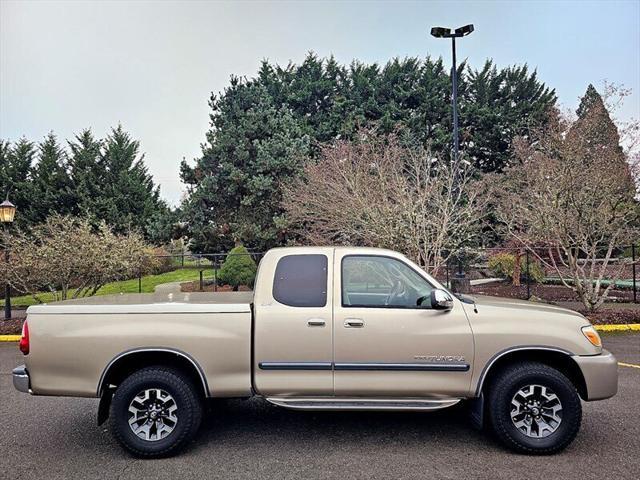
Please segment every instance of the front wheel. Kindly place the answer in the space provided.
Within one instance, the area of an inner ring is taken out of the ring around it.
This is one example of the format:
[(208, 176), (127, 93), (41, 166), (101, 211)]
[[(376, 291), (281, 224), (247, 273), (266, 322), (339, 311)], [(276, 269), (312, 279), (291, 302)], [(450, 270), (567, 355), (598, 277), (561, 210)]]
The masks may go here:
[(177, 371), (162, 367), (150, 367), (139, 370), (127, 378), (116, 389), (111, 406), (110, 425), (114, 437), (124, 448), (136, 456), (149, 458), (166, 456), (175, 453), (192, 439), (197, 432), (202, 416), (202, 403), (193, 384)]
[(558, 452), (570, 444), (577, 434), (580, 427), (582, 414), (580, 398), (573, 384), (560, 372), (546, 365), (535, 362), (525, 362), (505, 368), (492, 384), (489, 391), (489, 416), (492, 428), (499, 440), (508, 447), (520, 453), (537, 454), (550, 454)]

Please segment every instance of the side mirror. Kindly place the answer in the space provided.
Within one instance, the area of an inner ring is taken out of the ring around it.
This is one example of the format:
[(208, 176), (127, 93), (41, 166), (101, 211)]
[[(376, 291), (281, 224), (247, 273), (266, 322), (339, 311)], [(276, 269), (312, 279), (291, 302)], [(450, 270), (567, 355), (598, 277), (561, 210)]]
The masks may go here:
[(453, 300), (449, 294), (445, 290), (435, 289), (430, 293), (431, 299), (431, 308), (435, 310), (439, 310), (448, 311), (453, 308)]

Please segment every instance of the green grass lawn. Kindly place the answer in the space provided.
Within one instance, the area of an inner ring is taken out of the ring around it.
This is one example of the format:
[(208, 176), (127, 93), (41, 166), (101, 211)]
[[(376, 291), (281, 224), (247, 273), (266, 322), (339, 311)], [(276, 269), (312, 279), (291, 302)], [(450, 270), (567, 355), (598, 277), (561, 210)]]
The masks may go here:
[[(143, 276), (141, 284), (143, 293), (152, 293), (157, 285), (165, 283), (194, 281), (199, 280), (199, 270), (195, 269), (180, 269), (173, 271), (157, 275)], [(115, 282), (104, 285), (97, 293), (97, 295), (105, 295), (123, 293), (138, 293), (138, 279), (132, 279), (123, 281)], [(24, 296), (12, 297), (12, 306), (17, 307), (23, 307), (33, 305), (38, 303), (29, 295)], [(47, 293), (39, 295), (43, 302), (54, 301), (53, 294)], [(213, 269), (206, 269), (204, 272), (204, 278), (213, 278)], [(4, 300), (0, 300), (0, 305), (4, 305)]]

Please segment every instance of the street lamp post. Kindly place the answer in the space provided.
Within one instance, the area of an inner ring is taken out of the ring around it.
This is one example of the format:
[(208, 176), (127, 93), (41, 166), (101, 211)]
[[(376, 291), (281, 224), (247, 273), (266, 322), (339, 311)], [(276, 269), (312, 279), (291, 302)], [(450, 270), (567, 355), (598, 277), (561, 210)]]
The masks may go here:
[(453, 122), (453, 150), (454, 164), (458, 166), (459, 152), (458, 114), (457, 107), (457, 77), (456, 54), (456, 39), (471, 34), (474, 30), (473, 23), (456, 29), (452, 32), (450, 28), (438, 27), (432, 27), (430, 34), (437, 38), (451, 38), (452, 42), (452, 68), (451, 72), (452, 82), (452, 100)]
[[(16, 207), (8, 200), (8, 194), (6, 200), (0, 204), (0, 222), (2, 223), (5, 236), (5, 262), (9, 264), (9, 253), (8, 242), (6, 242), (7, 230), (8, 225), (14, 221)], [(11, 317), (10, 285), (7, 278), (5, 288), (5, 308), (4, 319), (8, 321)]]
[[(471, 34), (474, 30), (473, 24), (468, 24), (453, 31), (449, 28), (439, 27), (432, 27), (430, 34), (434, 37), (439, 38), (451, 38), (452, 42), (452, 67), (451, 71), (452, 85), (453, 139), (452, 145), (455, 174), (455, 188), (458, 188), (459, 170), (459, 132), (457, 102), (457, 73), (456, 50), (456, 38), (460, 38)], [(459, 253), (457, 257), (458, 265), (458, 271), (455, 276), (451, 281), (451, 287), (454, 292), (467, 293), (470, 291), (470, 281), (465, 276), (462, 263), (463, 261), (463, 253)]]

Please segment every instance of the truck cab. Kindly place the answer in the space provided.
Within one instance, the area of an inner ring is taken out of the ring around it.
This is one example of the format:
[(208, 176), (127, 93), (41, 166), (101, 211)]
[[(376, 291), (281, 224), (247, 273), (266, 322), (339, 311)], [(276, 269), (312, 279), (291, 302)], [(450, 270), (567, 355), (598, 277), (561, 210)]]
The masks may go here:
[[(350, 396), (364, 408), (364, 398), (376, 399), (370, 407), (378, 407), (382, 398), (390, 405), (411, 399), (411, 405), (422, 404), (424, 408), (432, 408), (466, 396), (470, 389), (474, 351), (473, 335), (464, 304), (450, 296), (439, 283), (398, 253), (380, 249), (330, 248), (313, 248), (272, 249), (263, 259), (257, 277), (254, 301), (255, 314), (254, 365), (256, 391), (282, 404), (313, 406), (313, 401), (288, 400), (288, 397), (332, 397), (345, 399), (332, 403), (318, 398), (322, 405), (347, 406)], [(432, 305), (431, 296), (437, 290), (447, 303), (441, 307)]]

